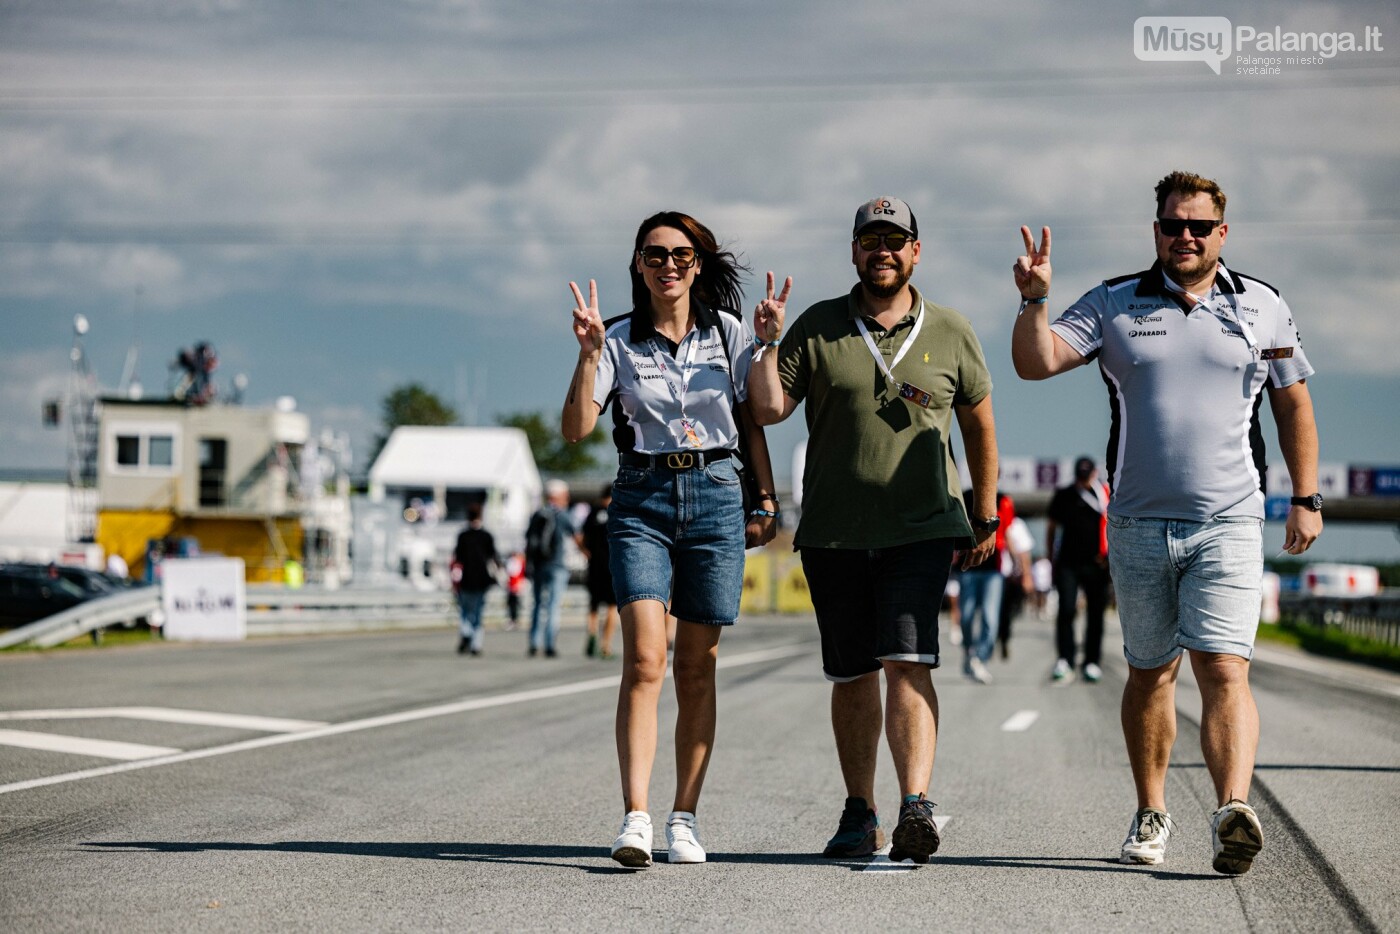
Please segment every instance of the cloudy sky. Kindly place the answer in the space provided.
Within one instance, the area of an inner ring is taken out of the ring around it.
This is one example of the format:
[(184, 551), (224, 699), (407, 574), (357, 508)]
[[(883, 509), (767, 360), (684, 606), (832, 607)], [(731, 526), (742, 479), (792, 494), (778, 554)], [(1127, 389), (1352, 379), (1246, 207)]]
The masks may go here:
[[(860, 202), (879, 193), (905, 197), (918, 213), (925, 250), (915, 284), (972, 319), (989, 358), (1003, 455), (1102, 454), (1109, 420), (1102, 382), (1091, 368), (1043, 385), (1019, 382), (1008, 360), (1019, 223), (1054, 228), (1055, 301), (1062, 307), (1103, 278), (1144, 268), (1152, 259), (1153, 183), (1178, 167), (1219, 179), (1230, 197), (1228, 263), (1282, 288), (1303, 326), (1326, 462), (1400, 464), (1400, 378), (1396, 360), (1400, 263), (1400, 10), (1392, 3), (1137, 4), (1012, 0), (972, 7), (919, 0), (692, 0), (331, 2), (318, 0), (0, 0), (0, 468), (62, 467), (63, 436), (40, 426), (41, 400), (63, 392), (73, 314), (91, 319), (88, 352), (102, 384), (115, 390), (133, 344), (147, 395), (163, 393), (177, 349), (206, 339), (219, 348), (221, 389), (246, 372), (253, 404), (290, 394), (318, 425), (349, 433), (363, 459), (387, 390), (421, 380), (478, 424), (525, 409), (557, 411), (574, 363), (567, 281), (597, 278), (606, 314), (625, 310), (627, 254), (637, 222), (657, 209), (684, 209), (708, 224), (753, 265), (749, 311), (769, 268), (795, 277), (794, 310), (848, 289), (850, 219)], [(1133, 51), (1135, 18), (1207, 12), (1262, 32), (1380, 32), (1383, 48), (1246, 76), (1228, 59), (1217, 77), (1202, 61), (1139, 61)], [(774, 431), (780, 476), (801, 429), (796, 420)]]

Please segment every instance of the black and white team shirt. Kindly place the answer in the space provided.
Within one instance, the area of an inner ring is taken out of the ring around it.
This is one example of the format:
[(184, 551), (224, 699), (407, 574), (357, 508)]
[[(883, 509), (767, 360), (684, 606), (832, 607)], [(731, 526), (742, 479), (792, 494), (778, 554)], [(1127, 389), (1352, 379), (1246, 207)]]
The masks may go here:
[(1097, 360), (1110, 397), (1111, 423), (1106, 462), (1112, 494), (1109, 514), (1122, 517), (1203, 520), (1220, 515), (1264, 518), (1266, 457), (1258, 412), (1266, 383), (1281, 389), (1313, 375), (1291, 311), (1276, 288), (1220, 265), (1211, 291), (1197, 304), (1164, 273), (1160, 261), (1149, 270), (1105, 281), (1076, 301), (1050, 327), (1082, 356)]
[[(735, 311), (712, 309), (696, 302), (694, 327), (677, 345), (657, 333), (648, 313), (635, 311), (605, 321), (605, 340), (598, 366), (593, 397), (601, 412), (612, 408), (614, 444), (619, 452), (656, 453), (738, 447), (738, 432), (732, 409), (735, 404), (745, 400), (754, 340), (747, 324)], [(687, 423), (694, 432), (693, 438), (685, 429)]]

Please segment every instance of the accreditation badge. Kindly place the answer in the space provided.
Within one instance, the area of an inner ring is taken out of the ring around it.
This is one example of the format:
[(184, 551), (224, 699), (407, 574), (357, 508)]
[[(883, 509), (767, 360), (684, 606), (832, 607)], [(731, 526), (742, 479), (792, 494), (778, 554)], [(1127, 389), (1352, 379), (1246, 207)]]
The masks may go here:
[(899, 390), (899, 397), (922, 408), (928, 408), (932, 401), (931, 394), (906, 381), (901, 384)]

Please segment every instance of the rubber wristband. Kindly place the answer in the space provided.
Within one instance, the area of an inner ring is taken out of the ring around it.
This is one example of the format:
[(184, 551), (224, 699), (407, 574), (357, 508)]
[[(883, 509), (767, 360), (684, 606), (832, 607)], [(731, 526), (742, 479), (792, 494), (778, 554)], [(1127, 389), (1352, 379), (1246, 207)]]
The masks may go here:
[(779, 512), (777, 511), (758, 509), (750, 511), (749, 518), (760, 517), (767, 517), (778, 518)]
[(1018, 315), (1023, 312), (1028, 306), (1046, 304), (1048, 301), (1048, 295), (1037, 298), (1029, 299), (1023, 297), (1018, 308)]

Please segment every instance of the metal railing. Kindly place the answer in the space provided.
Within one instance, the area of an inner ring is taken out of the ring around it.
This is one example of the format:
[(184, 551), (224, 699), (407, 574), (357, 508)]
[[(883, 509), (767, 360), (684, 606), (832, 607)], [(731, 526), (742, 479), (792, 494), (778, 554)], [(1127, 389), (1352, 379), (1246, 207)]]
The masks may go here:
[(1377, 595), (1368, 597), (1324, 597), (1301, 593), (1285, 593), (1280, 595), (1279, 606), (1281, 617), (1296, 619), (1320, 628), (1334, 628), (1351, 635), (1355, 635), (1393, 646), (1400, 646), (1400, 589), (1387, 589)]
[(156, 587), (140, 587), (86, 601), (59, 613), (0, 634), (0, 649), (27, 643), (43, 648), (56, 646), (75, 638), (116, 625), (131, 623), (144, 618), (148, 620), (160, 613), (160, 589)]

